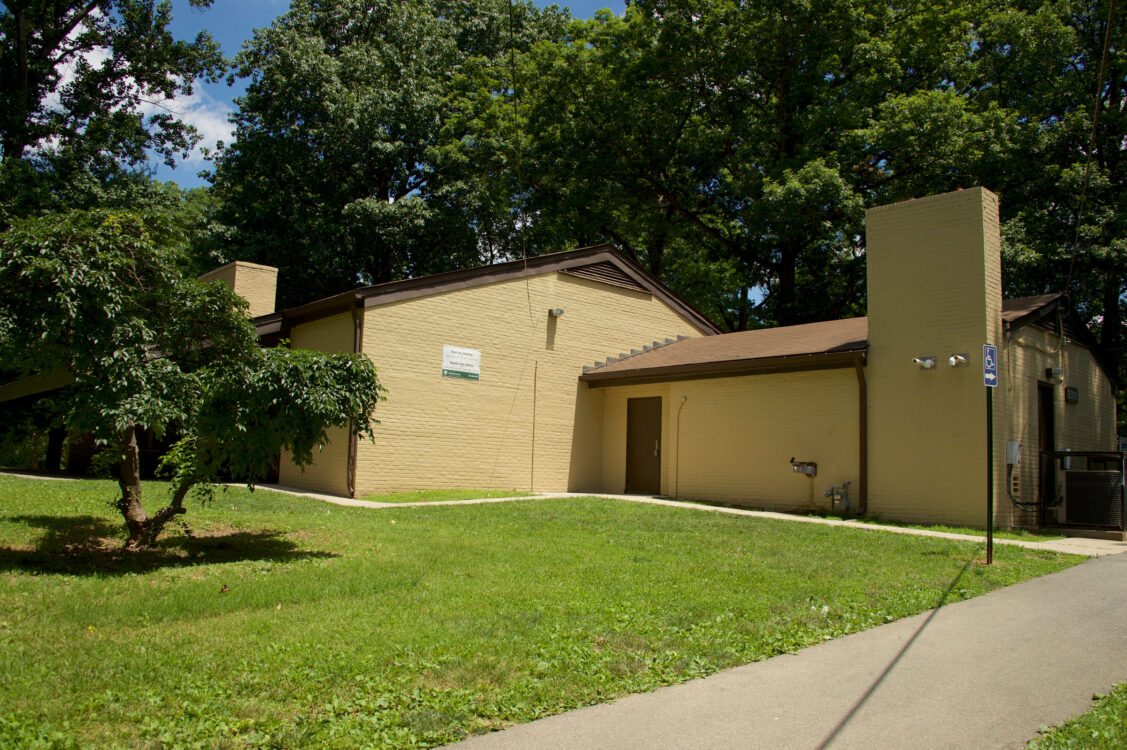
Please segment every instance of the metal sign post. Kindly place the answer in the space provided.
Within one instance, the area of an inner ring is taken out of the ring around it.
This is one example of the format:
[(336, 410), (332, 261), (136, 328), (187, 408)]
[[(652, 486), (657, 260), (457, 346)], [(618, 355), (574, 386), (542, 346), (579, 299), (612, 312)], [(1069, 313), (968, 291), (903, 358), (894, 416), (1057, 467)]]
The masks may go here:
[(997, 347), (990, 345), (983, 345), (983, 376), (986, 389), (987, 463), (987, 539), (986, 564), (991, 566), (993, 554), (994, 497), (993, 456), (993, 444), (992, 393), (998, 382), (997, 353)]

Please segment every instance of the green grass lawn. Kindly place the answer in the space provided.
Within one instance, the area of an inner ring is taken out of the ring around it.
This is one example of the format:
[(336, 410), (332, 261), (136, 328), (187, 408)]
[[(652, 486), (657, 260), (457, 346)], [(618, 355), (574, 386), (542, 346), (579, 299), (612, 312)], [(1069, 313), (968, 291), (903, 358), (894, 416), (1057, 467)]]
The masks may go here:
[(1096, 705), (1088, 711), (1056, 727), (1041, 730), (1041, 736), (1028, 744), (1029, 750), (1120, 750), (1127, 747), (1127, 684), (1119, 684), (1106, 696), (1096, 696)]
[(514, 490), (483, 490), (458, 489), (454, 490), (422, 490), (365, 496), (359, 499), (373, 502), (396, 503), (427, 502), (510, 497), (520, 497), (531, 493)]
[[(265, 491), (227, 490), (204, 508), (192, 503), (185, 532), (170, 534), (154, 552), (123, 555), (110, 481), (52, 482), (0, 477), (0, 747), (421, 747), (691, 678), (830, 639), (1072, 565), (1080, 559), (1010, 547), (997, 548), (994, 567), (981, 566), (979, 544), (751, 518), (601, 499), (540, 499), (497, 504), (371, 510), (341, 507)], [(149, 484), (150, 498), (165, 493), (164, 485)]]
[[(954, 526), (940, 524), (929, 525), (901, 523), (886, 520), (875, 517), (850, 517), (835, 515), (826, 515), (825, 517), (840, 520), (851, 520), (879, 526), (891, 526), (967, 535), (985, 538), (986, 532), (984, 528)], [(1035, 542), (1061, 540), (1067, 538), (1063, 535), (1055, 532), (1044, 532), (1036, 530), (1018, 529), (994, 529), (995, 538)]]

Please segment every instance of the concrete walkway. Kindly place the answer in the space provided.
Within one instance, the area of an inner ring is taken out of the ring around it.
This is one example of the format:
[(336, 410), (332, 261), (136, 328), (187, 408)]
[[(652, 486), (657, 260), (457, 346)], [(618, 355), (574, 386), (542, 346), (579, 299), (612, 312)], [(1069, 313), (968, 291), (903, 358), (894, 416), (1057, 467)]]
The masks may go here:
[(1105, 692), (1127, 677), (1127, 556), (1108, 556), (1057, 573), (801, 651), (729, 670), (711, 677), (532, 722), (454, 745), (464, 750), (603, 749), (609, 750), (751, 748), (819, 749), (930, 748), (1022, 748), (1041, 726), (1059, 723), (1090, 707), (1093, 692)]
[[(985, 543), (984, 535), (970, 535), (876, 524), (858, 521), (833, 519), (784, 513), (717, 506), (651, 496), (596, 493), (539, 493), (500, 498), (494, 498), (398, 503), (381, 503), (312, 492), (265, 483), (257, 488), (280, 493), (311, 498), (343, 506), (382, 509), (513, 502), (524, 500), (558, 498), (598, 497), (702, 511), (803, 523), (809, 523), (856, 528), (871, 531), (917, 535)], [(1100, 539), (1072, 538), (1045, 541), (1001, 539), (995, 537), (995, 543), (1092, 557), (1117, 554), (1127, 552), (1127, 542)]]
[[(703, 511), (803, 523), (810, 523), (857, 528), (872, 531), (918, 535), (984, 543), (986, 537), (979, 535), (970, 535), (876, 524), (850, 520), (843, 520), (768, 511), (761, 511), (710, 505), (651, 496), (597, 493), (536, 493), (509, 497), (397, 503), (372, 502), (271, 484), (260, 484), (255, 488), (288, 495), (306, 497), (342, 506), (381, 509), (497, 503), (536, 499), (598, 497)], [(1011, 545), (1092, 557), (1119, 554), (1127, 551), (1127, 542), (1097, 539), (1075, 538), (1042, 541), (1001, 539), (995, 538), (995, 544)], [(0, 474), (21, 478), (74, 481), (69, 477), (0, 470)], [(240, 487), (245, 485), (230, 482), (229, 486)]]

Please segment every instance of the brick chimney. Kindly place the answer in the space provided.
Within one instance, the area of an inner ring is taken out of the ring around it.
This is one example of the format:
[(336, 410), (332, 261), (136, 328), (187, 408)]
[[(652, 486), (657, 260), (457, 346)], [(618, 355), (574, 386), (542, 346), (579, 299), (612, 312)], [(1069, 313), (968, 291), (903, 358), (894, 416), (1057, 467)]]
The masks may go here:
[(249, 306), (248, 311), (252, 318), (275, 312), (276, 287), (278, 268), (242, 261), (235, 261), (208, 272), (198, 277), (202, 281), (221, 281), (229, 285), (236, 293), (247, 301)]

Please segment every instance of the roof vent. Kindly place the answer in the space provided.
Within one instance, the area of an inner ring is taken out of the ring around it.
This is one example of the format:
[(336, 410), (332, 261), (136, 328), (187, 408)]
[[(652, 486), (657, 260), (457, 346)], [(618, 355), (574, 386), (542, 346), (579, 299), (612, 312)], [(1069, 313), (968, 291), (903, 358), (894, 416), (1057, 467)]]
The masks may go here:
[(646, 292), (650, 291), (616, 265), (609, 261), (602, 261), (597, 263), (560, 270), (560, 273), (583, 278), (606, 284)]

